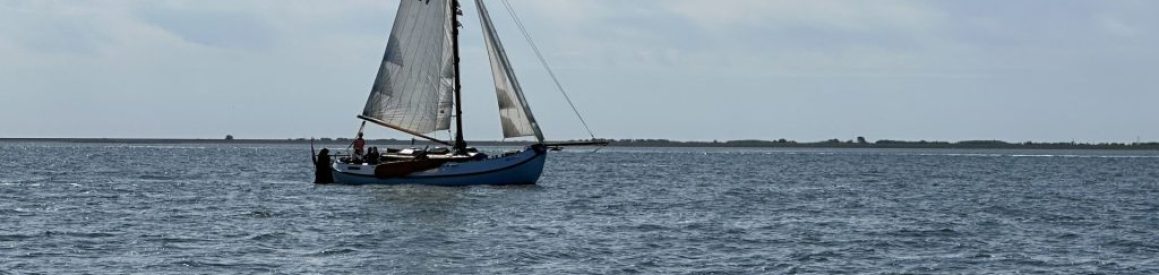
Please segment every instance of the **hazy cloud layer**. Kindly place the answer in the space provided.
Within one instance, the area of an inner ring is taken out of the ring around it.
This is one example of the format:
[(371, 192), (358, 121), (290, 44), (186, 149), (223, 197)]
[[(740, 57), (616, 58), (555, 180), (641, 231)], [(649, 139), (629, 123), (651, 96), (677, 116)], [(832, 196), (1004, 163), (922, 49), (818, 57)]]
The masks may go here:
[[(1159, 140), (1157, 79), (1152, 76), (1159, 63), (1155, 1), (869, 1), (511, 0), (599, 135), (617, 138), (732, 139), (746, 138), (819, 140), (831, 138), (968, 139), (1118, 141)], [(0, 113), (1, 137), (218, 137), (230, 133), (243, 138), (268, 138), (348, 135), (359, 123), (352, 117), (362, 108), (398, 1), (286, 1), (264, 0), (222, 1), (60, 1), (0, 0)], [(577, 138), (586, 136), (530, 53), (498, 0), (488, 2), (548, 138)], [(499, 138), (498, 122), (473, 5), (468, 5), (464, 36), (468, 136), (481, 139)], [(384, 130), (373, 134), (403, 137)]]

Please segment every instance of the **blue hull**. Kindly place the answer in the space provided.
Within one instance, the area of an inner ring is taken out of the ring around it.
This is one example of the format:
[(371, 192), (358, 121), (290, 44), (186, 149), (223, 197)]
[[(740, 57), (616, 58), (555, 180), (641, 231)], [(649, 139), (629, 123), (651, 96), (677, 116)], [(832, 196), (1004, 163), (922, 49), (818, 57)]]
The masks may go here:
[(331, 166), (336, 183), (358, 185), (388, 185), (411, 184), (447, 186), (492, 185), (535, 184), (542, 173), (546, 158), (545, 150), (530, 148), (526, 148), (516, 154), (482, 160), (456, 163), (448, 163), (431, 170), (414, 173), (405, 177), (391, 178), (378, 178), (373, 175), (374, 165), (359, 165), (336, 163)]

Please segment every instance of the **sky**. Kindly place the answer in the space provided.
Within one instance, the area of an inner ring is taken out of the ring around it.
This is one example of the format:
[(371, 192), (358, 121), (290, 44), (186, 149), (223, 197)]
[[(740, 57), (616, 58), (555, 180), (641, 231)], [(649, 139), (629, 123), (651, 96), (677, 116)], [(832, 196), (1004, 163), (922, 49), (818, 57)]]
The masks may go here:
[[(1159, 1), (1103, 0), (942, 1), (746, 0), (509, 0), (598, 138), (663, 138), (681, 140), (788, 139), (806, 141), (831, 139), (972, 140), (1115, 142), (1159, 141), (1159, 16)], [(50, 0), (0, 0), (0, 137), (157, 138), (280, 138), (353, 136), (385, 47), (399, 0), (234, 0), (230, 1), (116, 0), (92, 1)], [(549, 140), (589, 137), (528, 47), (500, 1), (487, 1), (533, 110)], [(469, 140), (501, 139), (495, 96), (473, 1), (464, 1), (463, 62), (464, 131)], [(375, 127), (367, 133), (372, 138), (409, 138), (403, 134)]]

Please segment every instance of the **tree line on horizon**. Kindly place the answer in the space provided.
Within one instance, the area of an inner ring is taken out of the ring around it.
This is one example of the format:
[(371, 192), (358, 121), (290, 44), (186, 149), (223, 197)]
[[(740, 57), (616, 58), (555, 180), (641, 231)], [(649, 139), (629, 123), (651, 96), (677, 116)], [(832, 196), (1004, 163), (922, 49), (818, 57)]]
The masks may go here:
[[(871, 142), (862, 137), (846, 140), (833, 139), (811, 142), (802, 142), (785, 139), (769, 140), (751, 139), (718, 141), (682, 141), (666, 139), (587, 139), (550, 141), (563, 143), (599, 141), (608, 142), (610, 146), (623, 147), (766, 147), (773, 148), (782, 147), (791, 148), (796, 147), (811, 148), (952, 148), (999, 149), (1003, 148), (1020, 149), (1118, 149), (1141, 150), (1159, 150), (1159, 142), (1136, 142), (1130, 143), (1114, 142), (1092, 143), (1064, 142), (1009, 142), (998, 140), (969, 140), (956, 142), (919, 140), (913, 141), (883, 139)], [(235, 138), (231, 135), (223, 139), (155, 139), (115, 138), (0, 138), (0, 141), (15, 142), (28, 142), (47, 141), (81, 143), (299, 143), (316, 142), (322, 144), (349, 144), (353, 140), (349, 138), (298, 138), (276, 139), (245, 139)], [(392, 145), (441, 146), (424, 140), (393, 139), (366, 140), (370, 143)], [(529, 145), (533, 141), (519, 140), (510, 141), (468, 141), (478, 146), (516, 146)]]
[(810, 142), (801, 142), (787, 139), (767, 140), (751, 139), (720, 141), (677, 141), (665, 139), (602, 139), (615, 145), (638, 146), (661, 145), (675, 145), (719, 147), (839, 147), (862, 148), (1109, 148), (1132, 147), (1149, 147), (1159, 149), (1159, 142), (1145, 142), (1123, 143), (1114, 142), (1092, 143), (1064, 142), (1037, 142), (1033, 141), (1017, 142), (1010, 142), (999, 140), (969, 140), (953, 142), (947, 141), (931, 141), (923, 140), (913, 141), (884, 139), (871, 142), (862, 137), (848, 140), (832, 139)]
[[(609, 142), (610, 146), (633, 147), (815, 147), (838, 148), (1012, 148), (1035, 149), (1159, 149), (1159, 142), (1138, 142), (1128, 143), (1114, 142), (1092, 143), (1066, 142), (1037, 142), (1033, 141), (1015, 142), (1010, 142), (999, 140), (969, 140), (953, 142), (947, 141), (934, 141), (920, 140), (914, 141), (883, 139), (870, 142), (862, 136), (847, 140), (831, 139), (821, 141), (805, 142), (785, 139), (767, 140), (755, 139), (699, 141), (684, 141), (665, 139), (581, 139), (566, 140), (562, 142), (585, 142), (594, 141)], [(481, 145), (494, 144), (529, 144), (529, 141), (473, 141)], [(316, 140), (320, 142), (351, 142), (351, 138), (321, 138)], [(412, 142), (410, 140), (388, 139), (367, 140), (373, 142), (402, 143)], [(309, 141), (305, 138), (288, 139), (298, 141)], [(415, 140), (416, 144), (429, 143), (421, 140)]]

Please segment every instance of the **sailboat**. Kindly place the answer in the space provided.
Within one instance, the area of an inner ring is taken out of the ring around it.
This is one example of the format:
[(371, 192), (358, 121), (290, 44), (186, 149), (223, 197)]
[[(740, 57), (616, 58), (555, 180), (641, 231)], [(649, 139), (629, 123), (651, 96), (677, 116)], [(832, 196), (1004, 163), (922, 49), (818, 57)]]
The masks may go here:
[[(363, 111), (358, 116), (364, 128), (367, 122), (447, 146), (433, 149), (426, 148), (388, 149), (386, 153), (376, 152), (364, 158), (354, 156), (330, 160), (330, 156), (315, 158), (320, 184), (331, 178), (333, 183), (352, 184), (415, 184), (451, 186), (482, 185), (535, 184), (542, 174), (548, 152), (563, 146), (606, 145), (606, 141), (559, 144), (547, 143), (527, 101), (487, 10), (482, 0), (475, 0), (491, 65), (499, 107), (499, 115), (504, 138), (535, 137), (534, 145), (492, 157), (466, 145), (463, 130), (459, 52), (459, 36), (461, 9), (459, 0), (401, 0), (382, 62)], [(446, 141), (432, 137), (431, 133), (451, 129), (454, 120), (454, 140)]]

